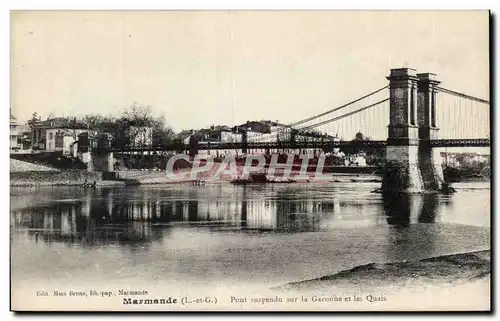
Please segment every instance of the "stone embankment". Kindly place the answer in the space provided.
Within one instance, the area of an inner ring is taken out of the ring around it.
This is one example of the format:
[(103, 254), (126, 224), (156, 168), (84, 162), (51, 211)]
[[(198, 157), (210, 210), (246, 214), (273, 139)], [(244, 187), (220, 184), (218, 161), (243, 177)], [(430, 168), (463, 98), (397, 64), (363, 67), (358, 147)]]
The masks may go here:
[(49, 167), (22, 161), (11, 159), (10, 166), (10, 186), (36, 186), (75, 185), (83, 185), (87, 180), (87, 183), (97, 182), (102, 183), (102, 173), (91, 173), (84, 170), (68, 170), (62, 171)]
[(10, 172), (26, 172), (31, 171), (52, 172), (58, 172), (58, 170), (53, 168), (28, 162), (26, 162), (10, 158)]

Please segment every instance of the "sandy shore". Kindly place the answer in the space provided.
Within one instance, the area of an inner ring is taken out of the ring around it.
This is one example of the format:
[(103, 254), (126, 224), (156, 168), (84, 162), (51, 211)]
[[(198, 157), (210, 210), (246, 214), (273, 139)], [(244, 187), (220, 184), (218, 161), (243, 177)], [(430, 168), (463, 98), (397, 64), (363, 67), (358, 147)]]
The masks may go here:
[(285, 293), (306, 294), (314, 293), (320, 298), (332, 298), (331, 293), (341, 293), (345, 295), (358, 295), (364, 302), (369, 301), (368, 310), (393, 310), (404, 311), (425, 310), (430, 311), (455, 310), (466, 310), (487, 311), (491, 309), (490, 285), (491, 269), (491, 252), (487, 250), (435, 257), (416, 261), (407, 261), (383, 264), (373, 263), (359, 266), (330, 275), (314, 279), (286, 284), (272, 289)]
[(491, 271), (491, 267), (490, 250), (442, 256), (415, 261), (407, 261), (383, 264), (373, 263), (359, 266), (330, 275), (315, 279), (297, 282), (293, 282), (277, 288), (284, 289), (304, 289), (328, 287), (332, 286), (341, 287), (350, 287), (354, 284), (360, 284), (367, 289), (379, 288), (388, 286), (392, 288), (397, 287), (403, 288), (409, 286), (434, 286), (439, 283), (446, 284), (451, 284), (484, 279), (489, 278)]

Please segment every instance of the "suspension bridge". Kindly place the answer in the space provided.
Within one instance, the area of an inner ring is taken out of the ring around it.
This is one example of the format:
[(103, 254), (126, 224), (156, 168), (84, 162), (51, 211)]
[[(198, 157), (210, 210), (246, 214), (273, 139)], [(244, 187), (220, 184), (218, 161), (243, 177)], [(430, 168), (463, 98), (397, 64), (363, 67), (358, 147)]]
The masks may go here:
[[(437, 79), (436, 75), (431, 73), (420, 73), (410, 68), (391, 69), (387, 84), (356, 99), (318, 114), (297, 121), (264, 134), (250, 135), (243, 130), (241, 142), (196, 142), (189, 144), (178, 143), (144, 148), (111, 148), (108, 152), (165, 151), (189, 151), (195, 154), (200, 150), (239, 149), (245, 153), (252, 150), (288, 150), (314, 148), (326, 151), (343, 146), (384, 148), (386, 152), (387, 170), (385, 184), (396, 190), (433, 190), (441, 188), (442, 174), (438, 153), (434, 149), (441, 147), (490, 147), (490, 101), (446, 88)], [(364, 139), (352, 139), (360, 132), (364, 134)]]

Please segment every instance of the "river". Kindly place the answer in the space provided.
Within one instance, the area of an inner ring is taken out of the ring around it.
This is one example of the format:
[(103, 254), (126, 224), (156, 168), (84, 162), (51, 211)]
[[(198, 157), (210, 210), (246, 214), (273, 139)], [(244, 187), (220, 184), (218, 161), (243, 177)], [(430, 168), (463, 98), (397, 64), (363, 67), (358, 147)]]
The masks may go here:
[(86, 189), (72, 187), (11, 188), (11, 280), (13, 289), (28, 294), (40, 289), (88, 289), (92, 288), (165, 289), (183, 293), (194, 290), (247, 287), (267, 289), (293, 282), (313, 279), (372, 262), (395, 262), (423, 259), (443, 255), (490, 249), (490, 183), (455, 184), (458, 193), (450, 195), (409, 195), (397, 197), (386, 197), (372, 192), (380, 183), (328, 182), (322, 183), (250, 185), (210, 184), (201, 187), (184, 184)]

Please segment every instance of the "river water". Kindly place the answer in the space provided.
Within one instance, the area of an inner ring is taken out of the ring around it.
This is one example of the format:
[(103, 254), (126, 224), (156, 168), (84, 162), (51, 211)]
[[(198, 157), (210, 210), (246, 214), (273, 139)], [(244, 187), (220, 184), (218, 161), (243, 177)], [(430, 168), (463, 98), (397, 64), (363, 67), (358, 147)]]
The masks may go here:
[(378, 187), (379, 183), (331, 183), (277, 184), (236, 186), (228, 184), (145, 186), (86, 189), (75, 187), (11, 188), (11, 274), (12, 288), (26, 290), (64, 288), (78, 289), (113, 285), (135, 289), (167, 288), (186, 291), (195, 288), (254, 286), (268, 288), (292, 282), (316, 278), (372, 262), (391, 262), (425, 258), (441, 255), (489, 249), (490, 205), (489, 183), (456, 184), (457, 193), (452, 195), (422, 195), (387, 197), (370, 192)]

